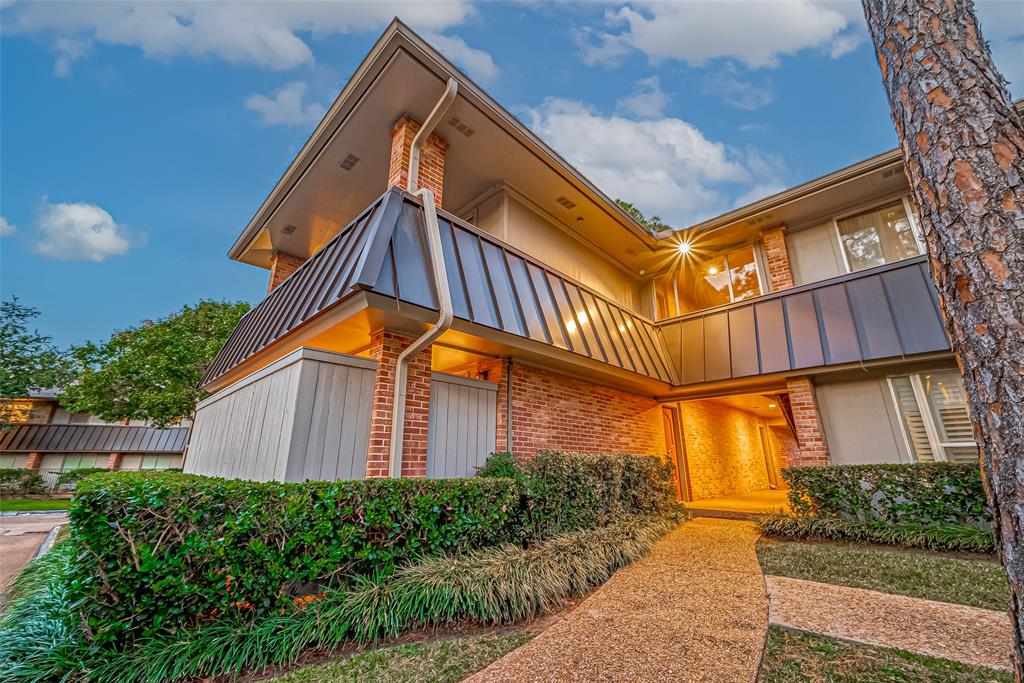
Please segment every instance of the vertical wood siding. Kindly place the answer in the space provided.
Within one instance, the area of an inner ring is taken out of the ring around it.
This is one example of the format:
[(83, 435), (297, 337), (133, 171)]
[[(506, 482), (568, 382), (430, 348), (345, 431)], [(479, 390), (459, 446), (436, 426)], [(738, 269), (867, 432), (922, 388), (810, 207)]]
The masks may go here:
[(497, 392), (498, 385), (494, 383), (438, 373), (433, 373), (431, 382), (427, 461), (427, 478), (469, 477), (474, 475), (477, 468), (483, 465), (488, 455), (494, 451), (496, 442)]
[(274, 480), (289, 481), (359, 479), (364, 477), (369, 435), (369, 414), (376, 364), (366, 359), (303, 348), (204, 401), (197, 411), (184, 471), (198, 474), (261, 481)]

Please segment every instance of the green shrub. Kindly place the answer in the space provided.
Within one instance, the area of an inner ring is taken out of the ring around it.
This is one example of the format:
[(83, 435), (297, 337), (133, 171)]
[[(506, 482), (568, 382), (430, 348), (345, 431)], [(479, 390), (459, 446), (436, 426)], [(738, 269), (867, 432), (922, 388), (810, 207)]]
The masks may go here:
[(895, 522), (865, 521), (841, 518), (785, 515), (769, 515), (760, 518), (759, 525), (761, 532), (768, 536), (825, 541), (848, 541), (884, 544), (951, 552), (971, 552), (992, 553), (996, 549), (992, 531), (976, 526), (950, 523), (923, 525), (905, 522)]
[(7, 495), (22, 495), (41, 494), (45, 492), (44, 480), (36, 471), (20, 468), (2, 468), (0, 472), (0, 493)]
[(82, 601), (82, 615), (96, 643), (126, 643), (139, 636), (231, 614), (251, 618), (273, 613), (291, 604), (293, 598), (343, 586), (354, 576), (380, 576), (421, 556), (473, 549), (508, 540), (519, 497), (515, 483), (506, 479), (382, 479), (362, 481), (291, 483), (260, 483), (173, 473), (116, 472), (93, 475), (79, 483), (70, 511), (71, 540), (80, 550), (75, 559), (72, 585), (75, 599)]
[(677, 501), (673, 465), (658, 457), (610, 454), (589, 454), (554, 451), (541, 451), (535, 456), (519, 464), (507, 453), (493, 454), (479, 474), (486, 477), (491, 473), (514, 477), (520, 484), (523, 508), (521, 534), (527, 542), (567, 531), (605, 526), (618, 520), (634, 516), (660, 516), (680, 513), (682, 508)]
[(60, 473), (57, 479), (57, 483), (58, 487), (72, 484), (76, 484), (82, 479), (93, 474), (108, 472), (109, 470), (105, 468), (93, 468), (83, 468), (70, 470)]
[(797, 514), (889, 523), (909, 523), (921, 526), (944, 524), (987, 526), (991, 524), (978, 464), (929, 463), (925, 464), (851, 465), (823, 467), (794, 467), (783, 469), (783, 475), (789, 485), (789, 499), (791, 510)]
[(31, 585), (18, 586), (13, 601), (0, 619), (0, 680), (13, 682), (68, 679), (99, 682), (144, 681), (160, 682), (209, 677), (294, 662), (306, 647), (331, 648), (395, 637), (411, 629), (470, 622), (500, 624), (534, 617), (551, 610), (603, 583), (618, 569), (644, 555), (676, 522), (671, 519), (642, 519), (636, 517), (604, 527), (555, 536), (528, 549), (509, 544), (455, 556), (431, 558), (398, 568), (390, 577), (357, 580), (352, 586), (325, 593), (320, 600), (304, 601), (252, 622), (235, 617), (139, 638), (134, 649), (94, 648), (88, 641), (65, 589), (75, 548), (63, 542), (31, 568)]
[(520, 473), (517, 461), (511, 452), (497, 452), (490, 455), (483, 466), (477, 469), (476, 476), (481, 477), (514, 478), (518, 478)]

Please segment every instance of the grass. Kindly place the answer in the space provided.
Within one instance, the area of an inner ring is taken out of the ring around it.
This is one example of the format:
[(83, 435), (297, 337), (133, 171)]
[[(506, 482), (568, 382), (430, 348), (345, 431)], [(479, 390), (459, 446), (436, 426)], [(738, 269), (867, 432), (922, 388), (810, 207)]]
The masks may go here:
[(509, 652), (525, 644), (533, 635), (517, 633), (509, 635), (469, 637), (425, 643), (406, 644), (362, 653), (341, 660), (301, 668), (274, 679), (274, 683), (453, 683), (484, 667)]
[(799, 515), (773, 514), (760, 517), (758, 523), (763, 535), (794, 539), (805, 539), (821, 541), (849, 541), (953, 552), (995, 553), (994, 539), (991, 530), (969, 525), (949, 523), (924, 525), (912, 523), (890, 523), (878, 521), (865, 521), (832, 517), (820, 517)]
[(1008, 584), (1002, 567), (996, 562), (983, 559), (961, 559), (920, 551), (900, 551), (861, 546), (824, 543), (792, 542), (763, 539), (758, 542), (757, 553), (763, 572), (768, 574), (878, 591), (950, 603), (1000, 610), (1007, 610), (1009, 602)]
[(914, 654), (906, 651), (846, 643), (815, 634), (800, 634), (771, 626), (762, 661), (759, 679), (761, 683), (1013, 683), (1011, 672), (971, 666), (948, 660)]
[(35, 511), (58, 510), (67, 510), (70, 506), (70, 499), (0, 499), (0, 511), (6, 512), (11, 511)]

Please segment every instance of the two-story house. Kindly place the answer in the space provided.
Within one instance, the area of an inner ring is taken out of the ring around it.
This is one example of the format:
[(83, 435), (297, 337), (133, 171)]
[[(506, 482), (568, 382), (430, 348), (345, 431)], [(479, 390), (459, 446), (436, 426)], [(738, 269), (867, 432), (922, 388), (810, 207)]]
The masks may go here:
[(267, 298), (244, 317), (202, 380), (212, 395), (199, 407), (184, 470), (220, 476), (291, 481), (392, 476), (470, 476), (492, 450), (526, 457), (543, 448), (666, 455), (678, 463), (680, 495), (690, 501), (766, 490), (780, 485), (779, 468), (791, 464), (973, 460), (977, 452), (899, 154), (893, 150), (679, 232), (651, 235), (570, 164), (398, 20), (383, 34), (230, 250), (230, 258), (270, 270)]

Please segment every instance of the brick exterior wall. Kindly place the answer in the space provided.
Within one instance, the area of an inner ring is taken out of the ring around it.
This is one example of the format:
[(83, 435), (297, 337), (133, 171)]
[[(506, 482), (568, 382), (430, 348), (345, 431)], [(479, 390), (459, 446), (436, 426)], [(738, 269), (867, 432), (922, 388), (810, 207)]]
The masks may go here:
[(772, 292), (793, 287), (794, 281), (785, 238), (785, 228), (781, 226), (767, 231), (762, 234), (762, 241)]
[(781, 471), (795, 460), (799, 459), (799, 446), (788, 426), (773, 425), (768, 428), (769, 443), (773, 453), (776, 480), (779, 488), (786, 488), (787, 485)]
[(122, 458), (120, 453), (110, 453), (107, 461), (106, 468), (109, 470), (116, 470), (120, 469), (121, 465)]
[(270, 292), (283, 282), (303, 264), (305, 259), (285, 253), (275, 251), (272, 257), (270, 275), (267, 292)]
[(25, 464), (25, 468), (29, 470), (39, 470), (42, 462), (42, 455), (37, 452), (30, 452)]
[[(366, 478), (388, 477), (391, 442), (391, 423), (394, 403), (397, 362), (398, 356), (413, 340), (401, 335), (378, 329), (371, 336), (369, 356), (378, 362), (371, 410), (370, 439), (366, 471)], [(427, 441), (428, 436), (431, 362), (431, 351), (429, 347), (409, 360), (403, 440), (403, 459), (400, 476), (407, 477), (424, 477), (426, 473)]]
[(812, 382), (808, 376), (787, 379), (787, 387), (794, 420), (799, 453), (791, 464), (795, 466), (828, 465), (830, 458), (826, 439), (819, 415)]
[(697, 400), (680, 403), (685, 445), (685, 456), (691, 493), (694, 500), (746, 493), (769, 488), (768, 471), (759, 431), (761, 420), (754, 414), (713, 401)]
[[(389, 165), (388, 186), (406, 189), (409, 173), (412, 142), (421, 124), (407, 115), (403, 115), (391, 128), (391, 153)], [(421, 148), (418, 182), (419, 187), (427, 188), (433, 191), (437, 208), (441, 208), (443, 196), (445, 161), (448, 144), (444, 139), (432, 133)]]
[[(656, 400), (602, 386), (519, 363), (513, 362), (511, 367), (513, 444), (510, 450), (519, 458), (531, 457), (539, 450), (551, 449), (593, 452), (666, 455), (666, 445), (660, 406)], [(505, 427), (502, 423), (501, 395), (506, 390), (503, 379), (499, 384), (499, 443), (503, 443)]]

